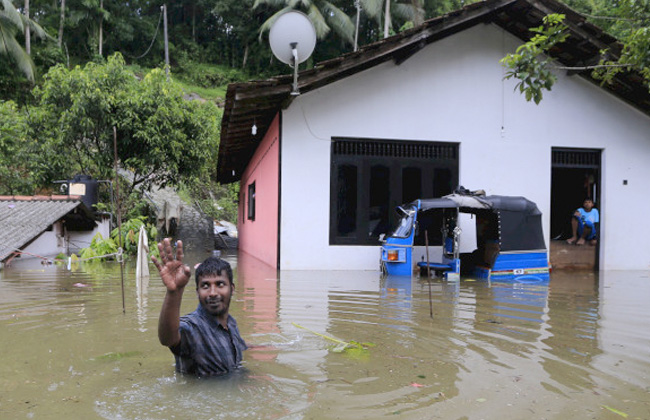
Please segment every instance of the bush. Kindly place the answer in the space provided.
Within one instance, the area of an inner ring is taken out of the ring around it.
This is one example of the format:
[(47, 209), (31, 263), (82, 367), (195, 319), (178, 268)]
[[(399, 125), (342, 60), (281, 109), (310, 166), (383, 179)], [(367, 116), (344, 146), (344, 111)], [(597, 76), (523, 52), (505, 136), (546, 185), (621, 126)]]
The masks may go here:
[(201, 87), (208, 88), (216, 87), (226, 85), (235, 82), (240, 82), (248, 80), (248, 77), (243, 71), (231, 68), (200, 63), (190, 60), (185, 61), (180, 61), (178, 65), (177, 74), (179, 78), (187, 82)]
[[(144, 226), (150, 239), (150, 243), (154, 243), (158, 233), (157, 228), (153, 225), (145, 222), (146, 218), (143, 216), (131, 219), (122, 224), (121, 230), (122, 236), (122, 248), (125, 255), (136, 255), (137, 251), (140, 227)], [(111, 233), (111, 238), (104, 238), (99, 232), (94, 236), (89, 247), (81, 250), (80, 255), (80, 259), (87, 259), (104, 256), (117, 253), (119, 248), (120, 240), (120, 228), (115, 228)], [(150, 246), (149, 255), (158, 256), (158, 249), (154, 246)]]

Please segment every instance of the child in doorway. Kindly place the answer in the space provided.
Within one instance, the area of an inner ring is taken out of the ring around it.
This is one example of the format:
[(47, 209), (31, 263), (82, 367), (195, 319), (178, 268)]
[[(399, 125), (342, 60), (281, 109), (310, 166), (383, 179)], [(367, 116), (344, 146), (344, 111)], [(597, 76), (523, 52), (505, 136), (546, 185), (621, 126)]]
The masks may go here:
[(577, 209), (573, 215), (571, 222), (572, 226), (572, 237), (566, 241), (569, 244), (583, 245), (588, 241), (590, 245), (595, 245), (597, 242), (597, 234), (596, 223), (599, 223), (599, 214), (598, 210), (594, 208), (594, 203), (592, 199), (589, 198), (585, 199), (581, 208)]

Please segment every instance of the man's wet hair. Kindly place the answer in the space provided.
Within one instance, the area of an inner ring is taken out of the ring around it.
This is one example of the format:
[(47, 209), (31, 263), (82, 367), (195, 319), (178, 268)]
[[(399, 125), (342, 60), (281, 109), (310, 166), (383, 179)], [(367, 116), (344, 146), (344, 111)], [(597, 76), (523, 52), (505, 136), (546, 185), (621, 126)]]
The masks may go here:
[(195, 273), (195, 280), (197, 288), (199, 284), (199, 280), (204, 277), (223, 275), (224, 271), (226, 276), (229, 280), (231, 285), (234, 285), (233, 274), (232, 269), (229, 263), (221, 258), (215, 257), (210, 257), (205, 260), (196, 268)]

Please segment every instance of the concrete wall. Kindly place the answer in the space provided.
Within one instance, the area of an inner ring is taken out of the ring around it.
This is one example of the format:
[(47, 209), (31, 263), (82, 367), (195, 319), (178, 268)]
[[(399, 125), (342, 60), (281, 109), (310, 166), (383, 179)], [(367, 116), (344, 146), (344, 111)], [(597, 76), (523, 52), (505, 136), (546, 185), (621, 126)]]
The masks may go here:
[[(89, 247), (93, 237), (98, 233), (101, 233), (103, 238), (110, 238), (110, 216), (106, 216), (101, 221), (97, 222), (97, 226), (91, 231), (70, 231), (63, 235), (62, 221), (54, 222), (52, 231), (44, 231), (27, 246), (22, 251), (39, 256), (46, 257), (54, 257), (60, 253), (74, 253), (78, 254), (81, 249)], [(24, 255), (20, 258), (31, 258), (31, 255)]]
[(67, 253), (67, 242), (64, 237), (62, 231), (62, 221), (53, 223), (51, 231), (44, 231), (27, 246), (23, 248), (23, 252), (28, 253), (21, 256), (21, 258), (32, 258), (32, 254), (36, 256), (47, 257), (54, 257), (60, 253)]
[(650, 252), (644, 242), (630, 237), (632, 230), (638, 238), (650, 237), (650, 224), (631, 224), (630, 212), (648, 202), (646, 181), (650, 176), (650, 118), (588, 81), (561, 72), (552, 92), (546, 92), (540, 106), (528, 102), (514, 89), (515, 81), (503, 81), (504, 69), (498, 61), (507, 53), (515, 50), (520, 41), (494, 25), (479, 25), (432, 44), (398, 66), (389, 62), (298, 97), (282, 115), (282, 172), (281, 269), (378, 269), (379, 246), (329, 246), (329, 228), (330, 142), (332, 137), (349, 137), (460, 142), (459, 183), (470, 189), (484, 189), (488, 194), (523, 195), (535, 202), (543, 213), (543, 223), (548, 245), (551, 190), (551, 147), (573, 147), (602, 149), (601, 234), (601, 269), (650, 269)]
[[(279, 137), (279, 114), (274, 120), (262, 140), (242, 177), (240, 184), (239, 214), (238, 223), (239, 249), (254, 256), (272, 267), (277, 267), (278, 233), (278, 215), (279, 159), (280, 142)], [(255, 220), (248, 220), (248, 186), (255, 182)]]
[[(69, 250), (72, 253), (78, 253), (83, 248), (89, 247), (94, 236), (99, 232), (105, 239), (110, 237), (111, 230), (110, 221), (110, 216), (106, 215), (102, 216), (102, 220), (97, 222), (97, 225), (95, 229), (91, 231), (72, 231), (68, 232)], [(152, 237), (148, 239), (152, 242)]]

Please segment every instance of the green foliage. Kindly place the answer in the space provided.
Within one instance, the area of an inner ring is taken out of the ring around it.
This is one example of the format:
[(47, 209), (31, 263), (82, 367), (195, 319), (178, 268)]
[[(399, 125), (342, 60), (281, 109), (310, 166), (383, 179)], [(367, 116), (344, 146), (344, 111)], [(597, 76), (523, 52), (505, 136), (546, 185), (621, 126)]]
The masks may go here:
[(226, 85), (230, 83), (246, 81), (249, 77), (244, 73), (237, 69), (230, 68), (223, 66), (217, 66), (204, 63), (200, 63), (192, 60), (184, 60), (178, 62), (178, 77), (194, 85), (205, 88), (209, 88)]
[(554, 45), (565, 41), (568, 36), (567, 30), (563, 22), (565, 15), (559, 14), (552, 14), (544, 17), (543, 25), (530, 29), (535, 35), (527, 42), (518, 47), (515, 53), (509, 54), (500, 61), (507, 69), (505, 79), (515, 78), (520, 80), (514, 88), (525, 94), (527, 102), (532, 100), (538, 105), (543, 97), (543, 90), (550, 90), (557, 79), (550, 69), (551, 58), (541, 56)]
[[(613, 2), (606, 0), (566, 0), (569, 5), (576, 8), (589, 20), (619, 39), (623, 47), (619, 55), (615, 57), (609, 50), (601, 51), (601, 59), (598, 65), (577, 68), (581, 70), (592, 69), (594, 77), (606, 83), (612, 82), (615, 76), (621, 72), (636, 71), (643, 78), (646, 86), (650, 89), (650, 17), (650, 1), (620, 0)], [(509, 69), (505, 78), (520, 78), (517, 88), (526, 95), (527, 100), (541, 101), (543, 89), (550, 90), (557, 77), (550, 72), (550, 61), (541, 57), (557, 44), (567, 39), (566, 29), (562, 23), (562, 15), (547, 15), (542, 27), (530, 29), (537, 33), (529, 42), (519, 47), (515, 54), (509, 54), (500, 61)]]
[[(638, 71), (644, 79), (650, 90), (650, 24), (650, 1), (621, 0), (615, 14), (619, 17), (612, 29), (618, 32), (623, 45), (619, 60), (604, 59), (599, 63), (603, 66), (595, 70), (595, 76), (601, 78), (606, 82), (611, 82), (619, 72), (633, 70)], [(609, 51), (602, 51), (603, 56), (607, 57)]]
[(0, 194), (9, 195), (31, 194), (34, 180), (28, 163), (34, 157), (33, 150), (27, 137), (28, 126), (24, 113), (11, 101), (6, 102), (0, 101)]
[(153, 225), (146, 222), (146, 218), (143, 216), (130, 219), (122, 223), (121, 230), (121, 241), (119, 236), (120, 228), (115, 228), (111, 233), (111, 239), (118, 247), (120, 244), (125, 254), (129, 255), (133, 255), (137, 254), (138, 241), (140, 228), (144, 226), (147, 233), (148, 238), (155, 239), (158, 234), (157, 228)]
[(375, 346), (375, 343), (353, 341), (345, 342), (334, 337), (319, 333), (294, 322), (292, 325), (328, 340), (336, 344), (330, 346), (330, 350), (335, 353), (344, 353), (353, 358), (360, 359), (364, 359), (369, 356), (368, 349)]
[(64, 179), (76, 173), (86, 173), (100, 179), (113, 179), (113, 127), (116, 127), (118, 157), (122, 165), (134, 174), (133, 182), (126, 186), (125, 196), (130, 194), (137, 185), (146, 190), (155, 185), (177, 184), (181, 179), (204, 176), (208, 163), (213, 159), (217, 141), (219, 112), (214, 105), (185, 100), (179, 86), (173, 82), (168, 82), (164, 72), (159, 69), (151, 70), (140, 82), (127, 70), (122, 55), (116, 54), (108, 59), (105, 64), (89, 63), (83, 68), (78, 66), (71, 70), (58, 65), (49, 70), (43, 85), (34, 90), (38, 103), (31, 109), (29, 122), (41, 148), (40, 158), (37, 164), (39, 181), (46, 185), (54, 179)]
[[(157, 228), (153, 225), (145, 222), (146, 218), (143, 216), (130, 219), (123, 223), (121, 229), (122, 234), (120, 242), (119, 228), (115, 228), (111, 233), (110, 238), (104, 238), (99, 232), (94, 236), (89, 247), (81, 250), (80, 255), (80, 259), (87, 259), (104, 256), (112, 254), (116, 254), (121, 246), (125, 255), (136, 255), (140, 228), (144, 226), (148, 236), (150, 243), (153, 243), (158, 234)], [(158, 249), (154, 246), (150, 248), (150, 255), (158, 255)]]
[(92, 239), (89, 247), (81, 250), (80, 255), (80, 259), (88, 259), (118, 253), (118, 247), (114, 240), (110, 238), (105, 238), (98, 232)]
[(325, 38), (332, 28), (341, 39), (350, 45), (354, 44), (354, 33), (355, 27), (350, 17), (341, 9), (328, 1), (322, 0), (303, 0), (299, 2), (294, 0), (255, 0), (253, 7), (254, 9), (262, 6), (268, 6), (277, 10), (259, 27), (260, 39), (264, 33), (268, 32), (273, 24), (282, 14), (295, 9), (300, 9), (308, 16), (314, 26), (316, 34), (319, 39)]
[(180, 190), (181, 196), (188, 202), (198, 206), (205, 214), (213, 219), (220, 220), (225, 220), (230, 222), (236, 224), (237, 220), (238, 209), (239, 183), (234, 183), (223, 185), (211, 180), (210, 178), (202, 178), (190, 183), (183, 183)]
[(142, 355), (142, 352), (138, 351), (129, 351), (125, 352), (112, 352), (106, 353), (91, 360), (110, 361), (117, 361), (121, 360), (125, 358), (137, 357)]
[(19, 43), (15, 36), (24, 33), (24, 25), (22, 15), (15, 7), (10, 0), (0, 0), (0, 55), (13, 61), (18, 68), (30, 81), (34, 81), (34, 66), (31, 59)]

